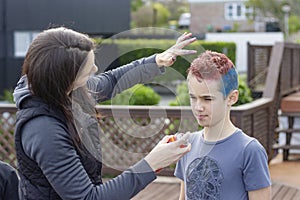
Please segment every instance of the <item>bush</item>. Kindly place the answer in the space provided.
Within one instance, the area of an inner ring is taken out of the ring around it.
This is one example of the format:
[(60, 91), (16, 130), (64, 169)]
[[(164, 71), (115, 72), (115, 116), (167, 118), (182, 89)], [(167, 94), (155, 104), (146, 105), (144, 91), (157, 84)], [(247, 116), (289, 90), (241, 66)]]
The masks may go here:
[(138, 84), (126, 90), (119, 94), (118, 94), (113, 98), (104, 102), (99, 103), (105, 105), (157, 105), (159, 102), (161, 97), (151, 88), (143, 85), (142, 84)]
[(296, 15), (291, 15), (289, 18), (288, 22), (289, 26), (289, 32), (290, 34), (295, 33), (297, 33), (300, 29), (300, 20), (298, 16)]
[(168, 104), (171, 106), (189, 106), (190, 104), (190, 99), (188, 90), (187, 83), (188, 82), (184, 81), (182, 83), (177, 86), (176, 91), (177, 95), (175, 100), (172, 101)]
[[(172, 106), (189, 106), (190, 104), (190, 100), (188, 92), (187, 82), (185, 81), (180, 84), (176, 87), (177, 96), (175, 100), (171, 101), (169, 105)], [(239, 89), (238, 87), (239, 93), (239, 97), (238, 102), (233, 105), (234, 106), (236, 106), (251, 102), (253, 100), (250, 88), (247, 85), (244, 79), (243, 79), (239, 77)]]
[(3, 91), (3, 96), (0, 96), (0, 100), (6, 101), (6, 102), (10, 103), (14, 103), (13, 96), (13, 92), (14, 91), (10, 90), (7, 89)]
[(252, 101), (253, 101), (252, 94), (252, 93), (245, 80), (241, 78), (239, 78), (239, 97), (238, 102), (233, 106), (236, 106), (248, 103)]

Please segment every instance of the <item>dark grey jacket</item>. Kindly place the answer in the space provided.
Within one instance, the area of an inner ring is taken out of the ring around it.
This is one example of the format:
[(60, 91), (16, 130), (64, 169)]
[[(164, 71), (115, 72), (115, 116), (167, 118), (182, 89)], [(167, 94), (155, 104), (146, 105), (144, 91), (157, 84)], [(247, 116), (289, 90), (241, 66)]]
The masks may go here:
[[(48, 185), (39, 185), (39, 181), (31, 181), (30, 178), (40, 172), (34, 171), (28, 177), (28, 171), (23, 174), (20, 170), (20, 199), (26, 199), (24, 195), (34, 193), (31, 198), (46, 199), (51, 199), (52, 190), (62, 199), (129, 199), (141, 190), (156, 178), (155, 174), (151, 169), (147, 162), (143, 160), (124, 172), (119, 176), (104, 184), (94, 184), (91, 177), (94, 173), (90, 174), (86, 167), (83, 164), (81, 156), (74, 145), (70, 137), (69, 129), (63, 121), (58, 118), (52, 116), (59, 115), (59, 111), (49, 110), (53, 115), (37, 114), (42, 109), (48, 109), (44, 103), (30, 94), (26, 82), (26, 77), (22, 77), (14, 92), (14, 96), (17, 106), (20, 110), (17, 115), (18, 121), (16, 125), (16, 135), (19, 140), (20, 148), (16, 148), (17, 152), (24, 151), (24, 155), (18, 158), (18, 162), (23, 162), (22, 159), (29, 159), (34, 162), (43, 175), (36, 179), (47, 179)], [(138, 83), (145, 83), (150, 81), (153, 77), (162, 73), (164, 68), (158, 68), (155, 62), (155, 55), (148, 58), (144, 58), (112, 71), (95, 76), (88, 81), (88, 86), (90, 90), (94, 91), (94, 96), (99, 102), (110, 98), (116, 94)], [(22, 126), (18, 126), (18, 122), (21, 122), (26, 117), (26, 123), (22, 122)], [(23, 109), (29, 109), (22, 113)], [(56, 199), (56, 195), (53, 195), (54, 199)], [(27, 116), (30, 112), (32, 114)]]

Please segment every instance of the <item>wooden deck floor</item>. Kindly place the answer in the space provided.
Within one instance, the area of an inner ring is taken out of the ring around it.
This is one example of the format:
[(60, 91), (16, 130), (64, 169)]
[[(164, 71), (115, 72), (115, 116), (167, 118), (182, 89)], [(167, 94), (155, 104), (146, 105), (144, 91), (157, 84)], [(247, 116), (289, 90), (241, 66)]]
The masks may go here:
[[(168, 180), (165, 178), (161, 178), (159, 177), (157, 181), (154, 182), (149, 185), (142, 191), (133, 198), (131, 199), (134, 200), (154, 200), (152, 199), (159, 200), (177, 200), (179, 197), (180, 188), (180, 184), (179, 181), (172, 177)], [(272, 200), (300, 200), (300, 189), (299, 189), (274, 182), (273, 184), (272, 182)]]
[(283, 185), (279, 183), (272, 183), (272, 200), (300, 200), (300, 190), (296, 188)]

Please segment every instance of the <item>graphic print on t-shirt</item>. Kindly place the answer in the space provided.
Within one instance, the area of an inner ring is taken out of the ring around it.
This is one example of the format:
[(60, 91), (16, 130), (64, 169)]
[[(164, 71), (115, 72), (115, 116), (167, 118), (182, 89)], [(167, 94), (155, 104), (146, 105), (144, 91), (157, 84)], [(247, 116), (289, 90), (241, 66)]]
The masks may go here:
[(216, 200), (220, 199), (220, 190), (221, 184), (224, 178), (223, 172), (221, 170), (217, 162), (213, 159), (207, 156), (203, 156), (205, 157), (196, 158), (188, 167), (186, 174), (186, 195), (189, 200)]

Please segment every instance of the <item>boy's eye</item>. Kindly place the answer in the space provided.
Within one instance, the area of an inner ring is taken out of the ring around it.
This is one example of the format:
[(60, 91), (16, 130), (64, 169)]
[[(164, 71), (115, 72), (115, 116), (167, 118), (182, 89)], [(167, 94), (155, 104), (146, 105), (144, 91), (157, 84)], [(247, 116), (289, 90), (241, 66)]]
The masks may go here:
[(213, 99), (211, 98), (205, 98), (206, 101), (211, 101)]

